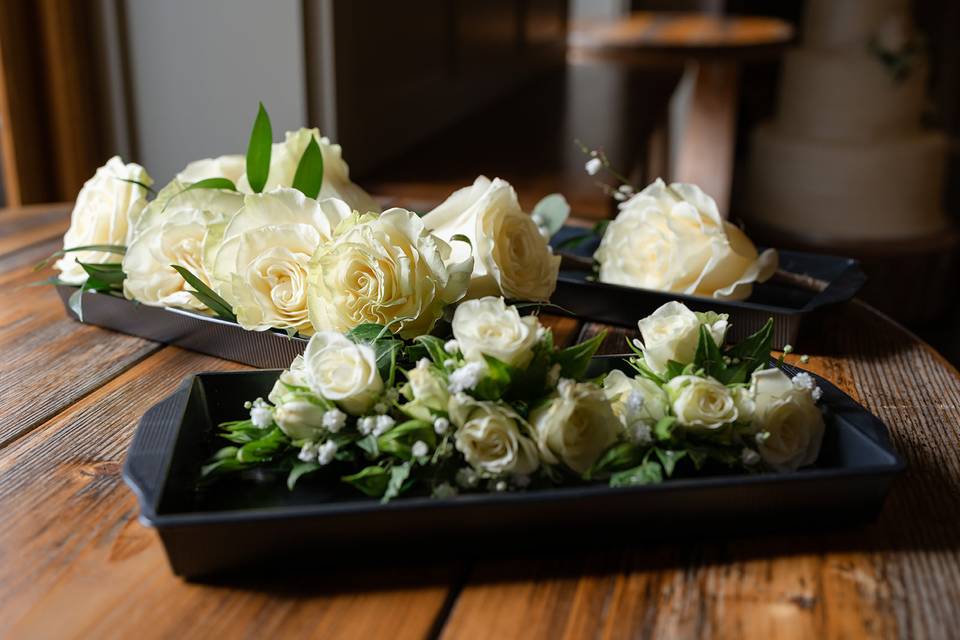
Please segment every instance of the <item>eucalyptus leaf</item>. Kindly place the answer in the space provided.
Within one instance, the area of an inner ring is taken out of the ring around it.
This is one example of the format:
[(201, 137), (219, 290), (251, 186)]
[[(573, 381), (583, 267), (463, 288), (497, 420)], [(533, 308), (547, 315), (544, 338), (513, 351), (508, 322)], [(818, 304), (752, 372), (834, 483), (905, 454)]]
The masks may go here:
[(270, 119), (262, 103), (260, 102), (257, 115), (251, 133), (246, 156), (246, 170), (248, 182), (252, 191), (259, 194), (266, 185), (269, 174), (272, 146), (272, 128)]
[(402, 464), (395, 466), (390, 469), (390, 474), (388, 484), (381, 500), (382, 503), (386, 503), (397, 496), (406, 488), (406, 484), (410, 474), (412, 466), (412, 462), (406, 462)]
[(223, 319), (236, 322), (236, 317), (230, 305), (221, 297), (195, 275), (184, 267), (177, 265), (171, 265), (184, 279), (184, 280), (195, 289), (191, 293), (218, 316)]
[(93, 245), (86, 245), (66, 248), (56, 251), (45, 259), (34, 266), (34, 270), (39, 270), (47, 266), (54, 260), (70, 252), (83, 251), (91, 251), (109, 253), (124, 255), (127, 249), (124, 245), (97, 244)]
[(324, 171), (324, 164), (322, 152), (315, 138), (312, 136), (299, 161), (291, 187), (298, 190), (309, 198), (317, 198), (322, 186)]
[(297, 482), (302, 476), (313, 472), (321, 468), (320, 464), (316, 462), (305, 462), (301, 461), (294, 465), (290, 471), (287, 478), (287, 486), (290, 491), (294, 489)]
[(542, 225), (551, 237), (560, 230), (570, 214), (570, 206), (565, 197), (559, 193), (554, 193), (546, 196), (537, 203), (532, 211), (532, 215), (537, 217), (542, 221)]

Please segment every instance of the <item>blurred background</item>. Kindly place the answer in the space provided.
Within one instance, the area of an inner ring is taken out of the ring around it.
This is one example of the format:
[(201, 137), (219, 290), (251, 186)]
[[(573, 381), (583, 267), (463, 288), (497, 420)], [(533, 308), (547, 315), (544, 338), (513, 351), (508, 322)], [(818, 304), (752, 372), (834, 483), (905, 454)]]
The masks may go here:
[(918, 332), (955, 363), (960, 361), (957, 224), (960, 207), (960, 2), (945, 0), (421, 0), (382, 3), (374, 0), (37, 0), (0, 0), (0, 207), (71, 201), (85, 180), (114, 153), (141, 164), (162, 185), (191, 160), (244, 151), (258, 100), (268, 107), (277, 140), (283, 131), (309, 124), (342, 145), (354, 179), (371, 192), (414, 208), (428, 208), (482, 173), (511, 181), (527, 207), (552, 191), (565, 193), (577, 217), (600, 220), (615, 215), (615, 204), (583, 169), (587, 159), (573, 140), (606, 152), (615, 166), (641, 186), (656, 177), (698, 183), (760, 244), (854, 256), (871, 276), (862, 297)]

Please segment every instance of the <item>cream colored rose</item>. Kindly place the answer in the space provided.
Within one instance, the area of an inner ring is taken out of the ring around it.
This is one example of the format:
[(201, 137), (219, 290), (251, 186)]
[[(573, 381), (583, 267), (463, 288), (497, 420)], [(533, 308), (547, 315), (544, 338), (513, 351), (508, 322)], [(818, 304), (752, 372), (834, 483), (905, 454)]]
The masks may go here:
[(141, 231), (129, 247), (123, 258), (123, 270), (126, 275), (124, 282), (124, 295), (128, 298), (152, 306), (183, 307), (205, 312), (208, 308), (188, 291), (192, 290), (181, 275), (169, 265), (183, 266), (209, 285), (209, 279), (203, 257), (203, 245), (209, 232), (225, 224), (224, 217), (209, 211), (198, 209), (180, 209), (156, 224)]
[(603, 389), (614, 413), (620, 421), (627, 433), (634, 437), (652, 427), (669, 412), (669, 402), (666, 394), (657, 384), (646, 378), (640, 377), (630, 377), (619, 370), (614, 370), (606, 375), (603, 382)]
[(672, 301), (661, 306), (649, 316), (638, 321), (643, 344), (641, 348), (647, 365), (656, 373), (661, 374), (665, 373), (670, 360), (686, 365), (694, 361), (699, 340), (700, 326), (705, 325), (718, 347), (723, 344), (728, 325), (726, 313), (713, 316), (691, 312), (683, 303)]
[(225, 155), (215, 158), (210, 158), (198, 160), (191, 162), (180, 172), (176, 176), (176, 180), (181, 183), (190, 184), (211, 178), (225, 178), (236, 184), (245, 172), (245, 155)]
[(213, 289), (233, 306), (239, 324), (246, 329), (261, 331), (271, 328), (291, 328), (305, 334), (313, 333), (307, 306), (307, 284), (310, 259), (320, 245), (330, 241), (337, 226), (353, 214), (347, 203), (334, 199), (318, 201), (305, 197), (299, 190), (279, 188), (267, 193), (248, 195), (244, 198), (244, 206), (227, 224), (220, 241), (211, 241), (205, 248), (205, 258), (211, 266), (210, 272)]
[(303, 357), (305, 378), (311, 390), (322, 397), (337, 403), (342, 410), (354, 416), (363, 415), (373, 406), (383, 391), (384, 385), (376, 366), (376, 358), (373, 348), (368, 345), (355, 343), (340, 333), (323, 331), (311, 337)]
[(521, 475), (530, 474), (538, 468), (537, 445), (529, 436), (529, 427), (520, 416), (507, 406), (492, 402), (478, 401), (463, 393), (451, 397), (449, 408), (450, 421), (457, 427), (455, 438), (455, 446), (464, 456), (467, 463), (477, 471), (496, 476), (508, 474)]
[[(286, 132), (285, 142), (272, 144), (270, 168), (264, 192), (279, 187), (291, 187), (301, 158), (309, 143), (311, 136), (317, 140), (323, 157), (324, 169), (323, 180), (317, 199), (336, 198), (342, 200), (359, 213), (379, 212), (380, 208), (374, 199), (349, 179), (349, 167), (343, 159), (341, 146), (330, 142), (328, 138), (320, 136), (318, 129), (302, 128), (293, 132)], [(252, 193), (245, 171), (237, 182), (237, 188), (246, 193)]]
[(539, 451), (544, 461), (550, 464), (562, 462), (579, 474), (585, 473), (606, 449), (617, 440), (621, 430), (621, 423), (614, 413), (603, 389), (592, 383), (578, 383), (564, 380), (559, 384), (556, 396), (530, 414), (530, 421), (536, 433)]
[[(128, 181), (136, 181), (149, 186), (153, 181), (143, 168), (136, 164), (124, 164), (119, 157), (114, 156), (87, 181), (79, 192), (71, 217), (71, 224), (64, 236), (63, 243), (65, 249), (91, 245), (126, 245), (130, 242), (133, 228), (146, 203), (146, 191), (143, 187)], [(87, 281), (87, 274), (77, 262), (92, 263), (108, 263), (120, 261), (119, 255), (110, 252), (80, 251), (67, 253), (55, 263), (55, 268), (60, 271), (59, 280), (69, 284), (79, 285)]]
[(528, 364), (533, 355), (533, 348), (537, 342), (540, 325), (535, 316), (521, 317), (516, 307), (506, 305), (503, 299), (498, 297), (485, 297), (477, 300), (468, 300), (458, 306), (452, 321), (452, 331), (461, 352), (467, 360), (483, 362), (483, 355), (494, 357), (507, 364), (521, 368)]
[(308, 387), (304, 360), (302, 355), (298, 355), (294, 359), (288, 369), (284, 370), (278, 378), (268, 396), (268, 400), (276, 406), (280, 401), (286, 394), (299, 388)]
[(759, 439), (758, 451), (767, 465), (778, 471), (790, 471), (816, 462), (822, 442), (825, 427), (822, 413), (809, 389), (796, 384), (778, 368), (754, 372), (751, 383), (751, 391), (755, 408), (753, 425), (756, 430), (768, 434)]
[(446, 412), (449, 404), (450, 394), (444, 381), (433, 371), (433, 367), (428, 359), (424, 358), (419, 361), (415, 367), (406, 373), (408, 379), (411, 398), (418, 406), (424, 407), (432, 412)]
[(721, 219), (714, 200), (694, 185), (675, 183), (669, 186), (659, 179), (620, 206), (620, 213), (608, 227), (594, 258), (600, 264), (599, 281), (608, 283), (724, 299), (742, 299), (751, 295), (753, 283), (766, 281), (776, 271), (778, 260), (776, 250), (767, 250), (758, 256), (756, 248), (740, 229)]
[(327, 409), (319, 399), (309, 392), (293, 392), (285, 394), (281, 402), (277, 404), (273, 415), (273, 419), (283, 432), (290, 438), (294, 440), (314, 440), (323, 433), (323, 422)]
[[(428, 229), (446, 241), (452, 242), (453, 236), (460, 234), (470, 239), (475, 260), (473, 274), (467, 296), (473, 298), (492, 295), (524, 300), (547, 301), (554, 291), (559, 270), (560, 256), (554, 256), (548, 243), (531, 217), (521, 210), (513, 186), (499, 178), (492, 181), (480, 175), (473, 185), (456, 191), (446, 201), (424, 216), (423, 220)], [(454, 244), (453, 260), (460, 261), (470, 254), (471, 248), (465, 244)]]
[(417, 214), (394, 207), (379, 216), (365, 216), (350, 224), (344, 224), (332, 242), (321, 245), (312, 259), (309, 289), (309, 317), (316, 330), (333, 330), (343, 332), (364, 323), (388, 324), (403, 337), (408, 338), (429, 333), (446, 306), (460, 299), (465, 292), (472, 266), (470, 257), (460, 263), (447, 263), (451, 247), (428, 232)]
[(671, 406), (679, 424), (685, 427), (696, 429), (714, 430), (738, 420), (738, 411), (731, 392), (726, 386), (714, 379), (695, 376), (676, 376), (663, 387), (671, 401)]

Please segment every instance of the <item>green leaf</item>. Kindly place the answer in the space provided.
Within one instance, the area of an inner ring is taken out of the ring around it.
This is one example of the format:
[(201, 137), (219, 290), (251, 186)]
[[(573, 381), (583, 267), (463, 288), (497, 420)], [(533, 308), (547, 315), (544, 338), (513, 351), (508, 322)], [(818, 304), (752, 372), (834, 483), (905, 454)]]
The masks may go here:
[(292, 491), (300, 477), (313, 472), (321, 468), (320, 464), (316, 462), (297, 462), (290, 471), (287, 478), (287, 485), (289, 490)]
[(291, 187), (298, 190), (309, 198), (316, 198), (321, 190), (324, 173), (324, 165), (322, 152), (315, 138), (311, 135), (310, 140), (299, 161)]
[(139, 186), (148, 192), (152, 194), (156, 194), (156, 191), (150, 186), (140, 181), (132, 179), (126, 178), (122, 178), (114, 176), (114, 179), (132, 184)]
[(423, 441), (432, 449), (436, 443), (436, 436), (432, 423), (415, 419), (398, 424), (377, 438), (377, 447), (381, 453), (393, 455), (404, 460), (412, 460), (412, 446), (418, 441)]
[(698, 369), (703, 369), (706, 375), (720, 380), (725, 369), (722, 353), (705, 325), (700, 325), (699, 330), (699, 338), (694, 363)]
[(124, 245), (96, 244), (94, 245), (86, 245), (67, 248), (62, 249), (55, 252), (45, 259), (34, 266), (34, 270), (39, 270), (45, 267), (59, 257), (63, 257), (66, 253), (80, 251), (91, 251), (111, 253), (120, 255), (124, 255), (127, 249)]
[(356, 445), (361, 449), (366, 452), (369, 458), (374, 459), (379, 456), (380, 452), (377, 442), (377, 437), (372, 434), (370, 434), (356, 441)]
[(570, 205), (562, 194), (558, 193), (554, 193), (546, 196), (539, 201), (535, 206), (531, 215), (539, 217), (542, 221), (549, 235), (552, 236), (560, 230), (570, 214)]
[(246, 156), (246, 169), (247, 177), (251, 190), (255, 193), (261, 193), (266, 184), (269, 174), (272, 146), (272, 126), (268, 115), (262, 103), (260, 103), (257, 115), (251, 133)]
[(390, 469), (390, 477), (385, 491), (381, 500), (382, 503), (386, 503), (397, 496), (406, 488), (405, 483), (409, 477), (412, 466), (412, 462), (406, 462), (402, 464), (395, 466)]
[(674, 416), (665, 416), (659, 420), (654, 427), (653, 432), (656, 439), (662, 441), (672, 440), (673, 431), (677, 423), (677, 418)]
[(774, 321), (771, 317), (761, 329), (727, 351), (727, 356), (733, 359), (740, 359), (739, 363), (729, 368), (721, 382), (728, 384), (744, 383), (748, 381), (754, 371), (766, 365), (769, 360), (773, 337)]
[(286, 435), (277, 427), (264, 436), (246, 444), (241, 447), (237, 454), (237, 459), (242, 462), (246, 463), (270, 461), (280, 452), (289, 446), (290, 442)]
[(191, 292), (194, 296), (221, 318), (229, 321), (236, 322), (236, 317), (231, 306), (227, 302), (196, 276), (186, 268), (178, 265), (169, 265), (174, 269), (183, 277), (186, 282), (195, 289)]
[(588, 232), (582, 233), (584, 234), (573, 236), (555, 246), (558, 251), (570, 250), (578, 247), (595, 238), (594, 234)]
[(442, 367), (444, 362), (451, 357), (444, 349), (444, 341), (433, 336), (427, 335), (415, 337), (414, 342), (424, 347), (432, 361), (437, 365)]
[(667, 477), (670, 477), (675, 469), (676, 463), (686, 455), (686, 451), (654, 448), (655, 453), (660, 462)]
[(483, 354), (487, 365), (487, 372), (472, 391), (472, 395), (478, 399), (495, 401), (501, 399), (510, 386), (512, 378), (511, 367), (497, 358)]
[(390, 475), (388, 471), (379, 466), (368, 466), (357, 473), (341, 477), (341, 481), (351, 485), (368, 496), (373, 497), (379, 497), (383, 496), (387, 489)]
[(603, 331), (587, 341), (577, 344), (557, 352), (554, 357), (554, 362), (561, 364), (561, 377), (579, 380), (585, 375), (591, 359), (606, 338), (607, 332)]
[(217, 189), (233, 191), (237, 191), (235, 184), (229, 179), (222, 177), (211, 177), (190, 184), (172, 197), (175, 197), (185, 192), (200, 189)]
[(628, 469), (635, 466), (643, 460), (643, 451), (638, 445), (628, 442), (622, 442), (613, 445), (606, 450), (594, 464), (583, 476), (584, 480), (589, 480), (608, 475), (613, 472)]
[(232, 457), (214, 461), (201, 467), (201, 477), (206, 478), (221, 474), (239, 471), (248, 468), (251, 466)]
[(610, 487), (640, 486), (638, 485), (658, 484), (663, 481), (663, 476), (661, 466), (655, 461), (649, 461), (630, 469), (616, 473), (611, 476), (609, 483)]
[(349, 330), (345, 335), (351, 340), (356, 343), (371, 343), (385, 336), (393, 336), (385, 325), (374, 323), (363, 323)]
[(114, 289), (122, 289), (122, 285), (125, 278), (125, 274), (120, 263), (85, 263), (77, 261), (90, 278), (94, 280), (94, 284), (102, 284)]

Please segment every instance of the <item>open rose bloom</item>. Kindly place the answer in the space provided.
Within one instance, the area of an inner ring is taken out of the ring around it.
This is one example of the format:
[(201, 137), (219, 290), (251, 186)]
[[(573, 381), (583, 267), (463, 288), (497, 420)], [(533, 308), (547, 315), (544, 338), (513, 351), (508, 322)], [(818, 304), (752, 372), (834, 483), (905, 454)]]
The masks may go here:
[(608, 227), (594, 258), (599, 265), (599, 280), (606, 283), (731, 300), (745, 299), (751, 294), (753, 282), (764, 282), (775, 273), (778, 263), (777, 251), (769, 249), (758, 255), (757, 249), (740, 229), (721, 218), (714, 200), (694, 185), (675, 183), (669, 186), (659, 179), (621, 205), (619, 214)]

